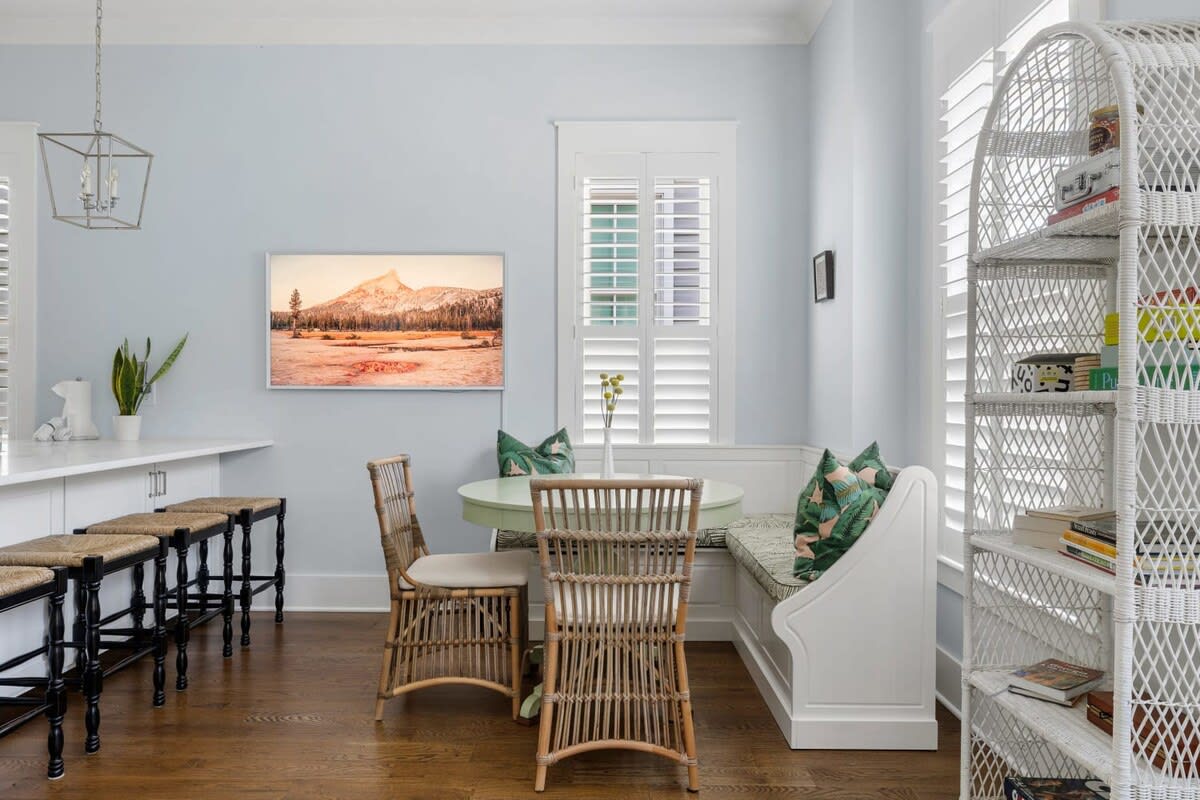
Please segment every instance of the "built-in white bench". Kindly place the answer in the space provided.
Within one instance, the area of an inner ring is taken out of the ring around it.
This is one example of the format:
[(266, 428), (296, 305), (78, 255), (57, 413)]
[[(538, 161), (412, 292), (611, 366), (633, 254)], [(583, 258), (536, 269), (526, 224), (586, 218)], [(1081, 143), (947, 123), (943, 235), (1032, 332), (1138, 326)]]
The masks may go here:
[[(701, 532), (689, 601), (688, 639), (733, 641), (790, 747), (798, 749), (937, 749), (934, 683), (937, 486), (931, 472), (918, 466), (903, 469), (875, 520), (851, 550), (811, 585), (791, 577), (793, 505), (815, 467), (821, 451), (805, 447), (709, 449), (691, 460), (630, 447), (618, 450), (629, 460), (616, 464), (619, 471), (706, 476), (747, 487), (743, 508), (747, 516), (724, 531)], [(536, 561), (531, 555), (530, 590), (531, 634), (540, 638), (543, 624), (542, 581)], [(533, 539), (500, 539), (500, 546), (528, 546)], [(585, 451), (577, 466), (580, 471), (597, 470)]]

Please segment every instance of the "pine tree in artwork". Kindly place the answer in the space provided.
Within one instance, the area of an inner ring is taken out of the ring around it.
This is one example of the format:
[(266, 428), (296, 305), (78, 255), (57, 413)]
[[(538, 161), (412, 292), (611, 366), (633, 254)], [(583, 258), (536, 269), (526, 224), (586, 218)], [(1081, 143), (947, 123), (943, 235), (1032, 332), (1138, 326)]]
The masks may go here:
[(298, 321), (299, 315), (302, 305), (301, 297), (297, 288), (294, 288), (289, 301), (289, 306), (291, 313), (292, 338), (300, 338), (298, 327)]

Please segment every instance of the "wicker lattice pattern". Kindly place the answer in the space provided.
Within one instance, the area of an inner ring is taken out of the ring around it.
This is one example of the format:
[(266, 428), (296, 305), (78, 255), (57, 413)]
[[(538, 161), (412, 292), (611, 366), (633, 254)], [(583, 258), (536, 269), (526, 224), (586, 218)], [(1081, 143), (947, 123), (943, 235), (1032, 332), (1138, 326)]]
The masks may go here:
[(688, 767), (690, 789), (699, 789), (695, 738), (683, 644), (702, 484), (691, 479), (589, 480), (566, 478), (530, 482), (546, 600), (546, 661), (535, 789), (543, 790), (548, 766), (565, 757), (596, 748), (637, 749), (670, 758)]
[[(1200, 800), (1200, 546), (1200, 271), (1200, 21), (1063, 24), (1037, 34), (1013, 61), (998, 89), (979, 141), (972, 191), (968, 309), (965, 596), (963, 798), (997, 798), (1007, 774), (1097, 776), (1111, 783), (1116, 800)], [(1060, 503), (1111, 504), (1118, 513), (1117, 576), (1107, 580), (1002, 542), (1016, 510)], [(1050, 403), (1004, 402), (1014, 360), (1039, 351), (1094, 352), (1102, 342), (1102, 316), (1119, 312), (1118, 388), (1113, 403), (1066, 397)], [(1054, 708), (1004, 693), (1004, 672), (1013, 665), (1056, 656), (1109, 671), (1114, 693), (1114, 734), (1110, 741), (1082, 720), (1082, 710)], [(1049, 227), (1056, 172), (1087, 157), (1091, 111), (1115, 104), (1120, 117), (1120, 201)]]
[(423, 585), (411, 579), (407, 571), (418, 557), (428, 554), (416, 513), (409, 456), (404, 455), (368, 463), (379, 527), (391, 588), (391, 612), (383, 654), (375, 718), (382, 719), (384, 701), (412, 690), (447, 683), (463, 683), (486, 686), (511, 698), (514, 720), (520, 711), (520, 663), (527, 633), (523, 615), (525, 587), (447, 589)]

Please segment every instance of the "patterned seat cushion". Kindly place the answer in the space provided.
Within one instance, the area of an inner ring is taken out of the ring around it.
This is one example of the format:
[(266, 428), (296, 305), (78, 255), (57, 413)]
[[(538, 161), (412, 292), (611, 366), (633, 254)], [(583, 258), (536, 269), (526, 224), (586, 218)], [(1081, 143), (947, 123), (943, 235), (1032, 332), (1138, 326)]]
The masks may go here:
[[(495, 548), (497, 552), (523, 549), (536, 550), (537, 546), (536, 533), (501, 529), (497, 531)], [(713, 528), (697, 530), (697, 548), (726, 548), (726, 528)]]
[(757, 583), (776, 601), (781, 601), (801, 590), (809, 581), (793, 576), (795, 553), (792, 538), (794, 518), (788, 514), (757, 514), (735, 521), (727, 527), (727, 546), (732, 558), (747, 570)]

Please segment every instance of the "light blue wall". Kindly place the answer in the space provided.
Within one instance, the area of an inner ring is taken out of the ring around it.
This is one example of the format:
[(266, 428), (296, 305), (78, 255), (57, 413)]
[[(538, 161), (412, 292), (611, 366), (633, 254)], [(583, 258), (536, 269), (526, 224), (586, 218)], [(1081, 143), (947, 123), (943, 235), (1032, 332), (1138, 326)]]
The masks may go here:
[[(508, 261), (508, 390), (504, 397), (505, 425), (518, 436), (540, 440), (555, 425), (555, 119), (737, 119), (739, 222), (737, 368), (737, 443), (805, 442), (806, 302), (802, 277), (807, 260), (807, 58), (805, 47), (115, 47), (105, 49), (105, 126), (157, 153), (142, 232), (86, 233), (42, 217), (40, 227), (39, 392), (42, 417), (58, 411), (47, 387), (61, 377), (84, 376), (97, 382), (95, 410), (105, 429), (114, 405), (104, 388), (112, 349), (122, 338), (152, 336), (162, 347), (188, 330), (189, 347), (160, 388), (158, 406), (145, 409), (145, 436), (272, 436), (274, 449), (229, 460), (224, 489), (232, 493), (285, 493), (290, 499), (288, 569), (294, 574), (379, 573), (381, 562), (364, 463), (370, 458), (408, 451), (414, 460), (424, 526), (437, 552), (482, 549), (487, 532), (460, 521), (455, 487), (495, 473), (494, 436), (502, 414), (497, 393), (269, 392), (264, 387), (264, 254), (268, 251), (505, 251)], [(4, 46), (0, 51), (0, 83), (0, 105), (6, 118), (37, 120), (46, 131), (91, 125), (91, 48)]]
[(876, 439), (892, 463), (914, 463), (916, 458), (912, 396), (917, 380), (918, 351), (912, 349), (916, 319), (910, 307), (920, 267), (912, 258), (914, 232), (909, 216), (913, 203), (911, 126), (917, 120), (908, 96), (918, 77), (918, 44), (913, 3), (890, 0), (838, 0), (831, 7), (811, 43), (811, 171), (813, 176), (810, 233), (814, 251), (835, 250), (836, 298), (815, 305), (808, 321), (812, 380), (809, 386), (809, 428), (814, 444), (854, 453)]

